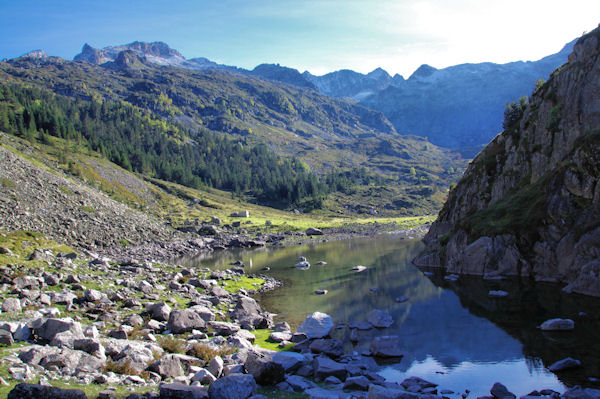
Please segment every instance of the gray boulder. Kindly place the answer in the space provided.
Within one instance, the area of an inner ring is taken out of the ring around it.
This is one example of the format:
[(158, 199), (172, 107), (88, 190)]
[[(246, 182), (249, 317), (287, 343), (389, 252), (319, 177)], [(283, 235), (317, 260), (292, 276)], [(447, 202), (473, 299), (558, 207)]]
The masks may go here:
[(341, 341), (334, 339), (316, 339), (309, 346), (310, 350), (314, 353), (322, 353), (333, 358), (337, 358), (343, 355), (344, 353), (343, 343)]
[(215, 331), (217, 335), (226, 336), (233, 335), (242, 329), (237, 324), (232, 323), (217, 321), (211, 321), (209, 324)]
[(277, 343), (279, 343), (283, 341), (290, 341), (292, 338), (292, 333), (288, 331), (280, 332), (274, 331), (276, 332), (271, 333), (269, 337), (269, 341)]
[(351, 377), (347, 378), (343, 386), (344, 389), (353, 390), (358, 390), (367, 391), (371, 383), (369, 379), (367, 377), (363, 376), (354, 376), (356, 377)]
[(224, 362), (222, 358), (220, 358), (222, 357), (217, 355), (210, 361), (207, 367), (207, 369), (214, 377), (219, 378), (221, 375), (223, 371), (224, 366)]
[(103, 294), (100, 292), (96, 290), (92, 289), (87, 289), (89, 290), (84, 291), (84, 296), (87, 302), (95, 302), (99, 301), (103, 298)]
[(323, 235), (323, 231), (317, 228), (309, 227), (305, 232), (307, 236), (322, 235)]
[(368, 315), (367, 319), (374, 327), (381, 328), (386, 328), (392, 325), (394, 321), (390, 314), (381, 310), (376, 309), (371, 311)]
[(219, 379), (210, 385), (208, 392), (210, 399), (245, 399), (256, 393), (257, 385), (252, 375), (248, 374), (231, 374)]
[(189, 309), (183, 310), (176, 310), (171, 312), (169, 318), (167, 326), (173, 333), (178, 334), (189, 332), (195, 329), (202, 330), (206, 330), (206, 321), (197, 313)]
[(204, 399), (209, 397), (207, 388), (200, 386), (190, 386), (177, 382), (172, 383), (166, 383), (160, 384), (159, 389), (160, 399)]
[(22, 308), (20, 300), (17, 298), (6, 298), (2, 304), (2, 312), (9, 313), (17, 312), (21, 312)]
[(180, 376), (185, 375), (180, 361), (176, 355), (170, 354), (162, 357), (158, 360), (153, 363), (149, 366), (150, 370), (154, 371), (164, 378), (168, 378)]
[(328, 336), (330, 332), (334, 326), (332, 319), (329, 315), (319, 312), (314, 312), (306, 317), (306, 318), (298, 328), (297, 331), (306, 335), (309, 339), (318, 338), (322, 338)]
[(218, 379), (211, 373), (211, 372), (203, 368), (201, 369), (195, 373), (191, 379), (192, 383), (197, 381), (204, 385), (209, 385)]
[(338, 378), (343, 381), (347, 377), (347, 372), (346, 365), (335, 361), (325, 356), (316, 356), (313, 360), (314, 377), (324, 379), (330, 376), (334, 376)]
[(507, 387), (500, 383), (496, 382), (491, 389), (490, 392), (495, 399), (516, 399), (516, 395), (508, 391)]
[(14, 340), (13, 336), (10, 332), (3, 329), (0, 329), (0, 345), (10, 346), (14, 344)]
[(168, 321), (172, 310), (168, 304), (163, 302), (159, 303), (153, 304), (147, 307), (147, 311), (151, 314), (152, 319), (159, 321)]
[(248, 374), (252, 375), (257, 383), (261, 385), (274, 385), (284, 380), (285, 376), (285, 372), (282, 366), (278, 363), (273, 361), (273, 360), (270, 356), (260, 353), (254, 352), (250, 352), (245, 363), (245, 368)]
[(9, 393), (7, 397), (9, 399), (87, 399), (87, 397), (83, 391), (74, 389), (72, 390), (63, 389), (55, 387), (36, 384), (20, 383), (15, 386)]
[(36, 335), (43, 340), (52, 341), (57, 334), (68, 331), (72, 334), (74, 338), (84, 338), (82, 329), (80, 323), (68, 318), (61, 319), (49, 318), (43, 322), (38, 327), (34, 327), (33, 330)]
[(409, 377), (401, 382), (401, 386), (407, 390), (411, 392), (419, 392), (425, 389), (430, 388), (434, 388), (438, 385), (417, 377)]
[(286, 351), (282, 351), (274, 354), (272, 356), (273, 361), (281, 365), (284, 369), (286, 373), (292, 373), (299, 369), (303, 365), (307, 364), (307, 359), (301, 354), (293, 352)]

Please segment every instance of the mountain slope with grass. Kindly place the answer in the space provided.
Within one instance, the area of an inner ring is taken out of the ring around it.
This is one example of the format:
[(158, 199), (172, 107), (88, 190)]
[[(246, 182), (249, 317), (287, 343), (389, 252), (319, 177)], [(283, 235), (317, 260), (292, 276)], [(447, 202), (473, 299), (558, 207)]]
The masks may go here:
[[(101, 65), (63, 60), (59, 58), (26, 56), (0, 63), (0, 77), (11, 87), (37, 88), (53, 92), (57, 99), (70, 98), (86, 111), (70, 114), (77, 119), (72, 133), (76, 136), (90, 127), (97, 137), (90, 146), (124, 168), (197, 188), (202, 185), (233, 191), (236, 196), (250, 195), (255, 202), (287, 209), (299, 208), (305, 211), (324, 206), (337, 212), (352, 214), (363, 213), (390, 215), (431, 213), (440, 208), (448, 187), (465, 165), (458, 154), (439, 148), (416, 136), (398, 136), (389, 121), (380, 113), (343, 100), (329, 98), (311, 90), (220, 70), (195, 70), (153, 63), (132, 49), (124, 49)], [(129, 130), (117, 125), (113, 117), (108, 123), (102, 122), (105, 111), (135, 115)], [(10, 110), (24, 124), (17, 130), (47, 131), (51, 137), (58, 132), (42, 126), (31, 126), (21, 106)], [(8, 131), (15, 124), (0, 115), (0, 127)], [(179, 152), (185, 161), (178, 164), (175, 157), (159, 155)], [(265, 186), (256, 180), (270, 180), (272, 190), (257, 189)], [(27, 113), (40, 107), (34, 101), (26, 109)], [(105, 140), (120, 136), (111, 148)], [(207, 158), (219, 167), (205, 167)], [(246, 167), (240, 168), (240, 157), (244, 158)], [(206, 168), (214, 170), (211, 178), (206, 173)], [(292, 171), (290, 179), (285, 176), (284, 170)], [(218, 178), (219, 173), (227, 174), (231, 177)], [(128, 140), (132, 145), (116, 145)], [(219, 159), (217, 154), (230, 154)]]
[(530, 99), (508, 107), (505, 112), (505, 129), (472, 162), (447, 201), (425, 239), (428, 250), (415, 261), (420, 266), (441, 267), (452, 273), (477, 274), (492, 277), (506, 275), (532, 276), (539, 281), (565, 282), (567, 291), (600, 296), (600, 87), (600, 28), (578, 39), (567, 64), (556, 70), (545, 84), (536, 89)]

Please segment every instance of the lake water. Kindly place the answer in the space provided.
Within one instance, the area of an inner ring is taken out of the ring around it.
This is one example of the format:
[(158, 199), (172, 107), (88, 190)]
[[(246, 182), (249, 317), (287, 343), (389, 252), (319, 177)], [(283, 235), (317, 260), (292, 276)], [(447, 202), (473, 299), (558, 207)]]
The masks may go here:
[[(388, 380), (399, 382), (410, 376), (419, 376), (456, 392), (456, 398), (468, 388), (471, 398), (488, 394), (494, 382), (500, 381), (519, 397), (536, 389), (553, 389), (562, 393), (566, 387), (575, 384), (590, 385), (588, 377), (600, 377), (600, 325), (598, 321), (598, 300), (581, 296), (565, 295), (554, 285), (531, 285), (518, 280), (489, 282), (476, 278), (461, 277), (457, 282), (447, 282), (440, 273), (429, 277), (410, 263), (423, 247), (419, 240), (407, 240), (391, 235), (382, 235), (375, 238), (363, 238), (327, 242), (317, 239), (311, 244), (266, 249), (217, 252), (186, 262), (215, 269), (226, 269), (233, 260), (242, 260), (246, 265), (246, 273), (264, 273), (283, 281), (284, 287), (257, 296), (261, 306), (296, 327), (311, 312), (320, 311), (331, 315), (336, 324), (365, 320), (372, 309), (381, 309), (393, 315), (394, 323), (390, 328), (359, 331), (358, 345), (350, 345), (348, 328), (336, 329), (331, 336), (346, 341), (346, 352), (367, 348), (373, 336), (398, 335), (403, 345), (404, 357), (379, 365), (379, 373)], [(535, 327), (552, 317), (569, 317), (576, 320), (576, 330), (572, 332), (544, 333)], [(545, 369), (549, 364), (568, 356), (580, 359), (585, 367), (556, 375)], [(511, 294), (506, 298), (496, 299), (487, 297), (490, 289), (504, 289)], [(305, 256), (312, 265), (307, 271), (293, 267), (300, 256)], [(350, 270), (358, 264), (368, 268), (359, 273)], [(313, 294), (316, 289), (329, 290), (326, 295)], [(395, 300), (402, 295), (410, 299), (400, 304)], [(328, 265), (316, 266), (317, 261), (325, 261)], [(260, 270), (266, 266), (270, 267), (269, 271)]]

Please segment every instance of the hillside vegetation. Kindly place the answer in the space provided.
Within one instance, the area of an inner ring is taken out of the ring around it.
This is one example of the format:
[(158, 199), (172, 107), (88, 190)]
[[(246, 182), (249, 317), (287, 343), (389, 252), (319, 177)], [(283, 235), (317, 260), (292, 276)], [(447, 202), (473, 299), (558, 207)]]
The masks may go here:
[(212, 187), (231, 191), (236, 196), (279, 208), (309, 210), (322, 207), (349, 215), (361, 213), (395, 216), (436, 212), (445, 197), (446, 188), (462, 170), (463, 161), (455, 154), (432, 145), (422, 138), (397, 136), (392, 126), (382, 114), (342, 100), (325, 97), (312, 90), (302, 89), (224, 71), (206, 70), (202, 71), (153, 65), (129, 51), (122, 51), (116, 59), (101, 66), (49, 57), (43, 58), (24, 57), (0, 63), (0, 75), (11, 89), (4, 88), (4, 111), (0, 111), (0, 123), (5, 130), (26, 137), (44, 140), (45, 135), (62, 138), (79, 145), (69, 147), (71, 151), (90, 150), (98, 153), (128, 170), (195, 188)]

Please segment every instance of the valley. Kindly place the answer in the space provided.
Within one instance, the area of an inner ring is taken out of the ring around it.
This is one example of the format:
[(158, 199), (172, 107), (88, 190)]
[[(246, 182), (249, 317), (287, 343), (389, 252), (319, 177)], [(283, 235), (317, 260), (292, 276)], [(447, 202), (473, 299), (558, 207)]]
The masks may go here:
[[(408, 79), (377, 69), (367, 75), (345, 70), (321, 76), (267, 63), (250, 70), (222, 65), (204, 58), (187, 59), (163, 42), (139, 42), (96, 49), (87, 44), (72, 61), (35, 51), (0, 63), (0, 358), (0, 396), (11, 398), (357, 398), (462, 399), (490, 394), (495, 399), (590, 399), (599, 398), (596, 343), (599, 245), (598, 100), (600, 27), (555, 54), (535, 62), (464, 64), (439, 70), (424, 64)], [(468, 159), (492, 139), (472, 161)]]

